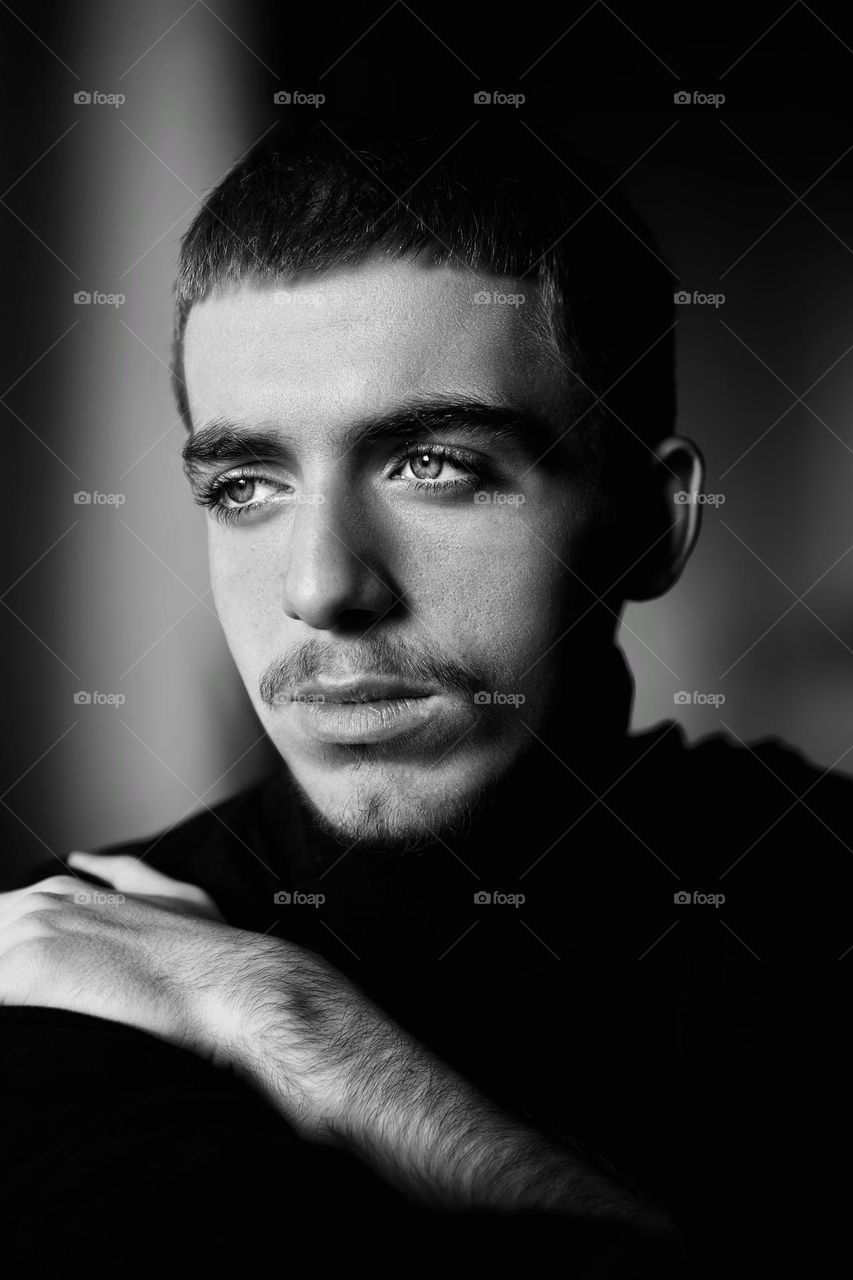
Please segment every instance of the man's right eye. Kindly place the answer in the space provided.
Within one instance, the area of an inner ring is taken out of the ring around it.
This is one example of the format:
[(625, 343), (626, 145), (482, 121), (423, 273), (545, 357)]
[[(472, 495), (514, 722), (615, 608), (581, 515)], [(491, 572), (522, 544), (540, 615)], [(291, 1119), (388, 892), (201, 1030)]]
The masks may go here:
[[(283, 484), (259, 473), (247, 470), (221, 476), (203, 484), (195, 500), (198, 504), (206, 507), (215, 518), (225, 523), (238, 521), (246, 512), (265, 507), (279, 493), (290, 490), (291, 486)], [(257, 490), (262, 486), (274, 490), (274, 495), (256, 502)]]

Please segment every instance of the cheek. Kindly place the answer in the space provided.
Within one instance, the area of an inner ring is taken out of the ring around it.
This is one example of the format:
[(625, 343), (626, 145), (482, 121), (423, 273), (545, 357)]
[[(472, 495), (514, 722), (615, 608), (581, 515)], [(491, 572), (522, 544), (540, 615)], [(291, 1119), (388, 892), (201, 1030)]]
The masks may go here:
[[(460, 653), (465, 650), (490, 670), (509, 676), (525, 670), (562, 635), (574, 615), (586, 608), (592, 599), (577, 577), (577, 549), (588, 521), (577, 505), (564, 504), (539, 511), (493, 511), (461, 527), (441, 529), (423, 527), (397, 547), (398, 588), (411, 605), (415, 629), (420, 618), (429, 633)], [(537, 677), (546, 675), (547, 660), (537, 667)]]
[(218, 615), (232, 655), (242, 673), (257, 674), (259, 660), (266, 662), (280, 650), (283, 630), (288, 622), (281, 605), (279, 580), (273, 552), (212, 526), (209, 530), (208, 544), (211, 587)]
[[(378, 529), (374, 547), (381, 547), (381, 568), (408, 610), (394, 614), (394, 621), (409, 640), (420, 634), (443, 650), (507, 680), (526, 670), (563, 634), (573, 613), (584, 610), (592, 599), (577, 578), (577, 550), (587, 522), (576, 503), (485, 512), (463, 522), (430, 518)], [(292, 641), (306, 636), (303, 624), (287, 617), (283, 606), (285, 552), (278, 538), (243, 537), (212, 525), (209, 530), (209, 555), (212, 592), (231, 654), (243, 675), (253, 676)], [(532, 677), (538, 681), (547, 676), (548, 658), (542, 660)]]

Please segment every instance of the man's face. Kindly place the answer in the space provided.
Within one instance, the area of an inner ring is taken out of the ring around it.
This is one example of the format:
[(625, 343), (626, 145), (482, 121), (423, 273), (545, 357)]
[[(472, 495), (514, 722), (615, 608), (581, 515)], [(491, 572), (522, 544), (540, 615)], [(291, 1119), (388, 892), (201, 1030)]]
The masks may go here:
[[(560, 369), (548, 360), (521, 311), (537, 305), (534, 289), (461, 269), (374, 259), (297, 284), (242, 284), (193, 306), (185, 335), (185, 374), (194, 429), (191, 444), (219, 443), (194, 465), (194, 489), (217, 484), (221, 507), (208, 516), (212, 588), (229, 647), (262, 723), (311, 805), (337, 838), (406, 848), (455, 828), (482, 805), (559, 709), (571, 714), (572, 697), (589, 675), (571, 664), (564, 632), (591, 600), (574, 573), (584, 574), (583, 548), (599, 517), (596, 487), (583, 467), (576, 433), (553, 445), (574, 421)], [(524, 303), (493, 300), (524, 291)]]

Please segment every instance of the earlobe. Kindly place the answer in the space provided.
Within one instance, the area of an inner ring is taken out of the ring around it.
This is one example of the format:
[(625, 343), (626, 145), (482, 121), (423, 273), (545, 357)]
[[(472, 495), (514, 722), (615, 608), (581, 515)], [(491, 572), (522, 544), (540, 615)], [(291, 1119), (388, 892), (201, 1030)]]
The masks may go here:
[(685, 437), (671, 436), (660, 441), (653, 451), (646, 491), (641, 500), (650, 504), (649, 518), (640, 521), (640, 528), (648, 531), (648, 550), (639, 560), (628, 581), (625, 598), (635, 601), (654, 599), (668, 591), (679, 578), (696, 544), (701, 526), (702, 505), (696, 501), (697, 494), (701, 493), (705, 471), (704, 457), (695, 443)]

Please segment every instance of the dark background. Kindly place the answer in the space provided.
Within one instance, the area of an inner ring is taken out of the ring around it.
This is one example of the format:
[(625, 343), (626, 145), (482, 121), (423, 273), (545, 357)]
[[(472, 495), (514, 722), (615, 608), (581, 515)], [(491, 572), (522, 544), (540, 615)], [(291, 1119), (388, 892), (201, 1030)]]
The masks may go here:
[[(650, 223), (674, 271), (674, 289), (726, 295), (724, 305), (678, 308), (680, 432), (698, 441), (708, 462), (707, 490), (726, 500), (706, 509), (701, 543), (681, 583), (662, 600), (627, 608), (621, 640), (636, 676), (635, 728), (676, 716), (694, 739), (724, 727), (743, 740), (778, 734), (822, 765), (853, 773), (852, 440), (849, 411), (853, 390), (853, 228), (851, 224), (853, 20), (827, 4), (701, 5), (673, 15), (669, 5), (453, 6), (404, 3), (298, 9), (275, 3), (73, 0), (61, 6), (17, 0), (0, 8), (4, 137), (0, 203), (5, 286), (0, 408), (6, 473), (0, 623), (5, 660), (0, 821), (6, 859), (19, 863), (152, 832), (266, 774), (274, 760), (229, 657), (209, 595), (203, 515), (191, 502), (179, 466), (183, 432), (169, 392), (170, 291), (178, 242), (202, 196), (285, 109), (272, 103), (277, 89), (325, 94), (330, 115), (370, 106), (405, 109), (416, 99), (458, 116), (460, 133), (488, 110), (517, 111), (533, 130), (543, 121), (609, 167)], [(479, 90), (525, 94), (523, 107), (474, 105)], [(678, 690), (725, 694), (720, 707), (674, 703)], [(78, 290), (124, 294), (121, 306), (74, 304)], [(76, 92), (124, 93), (122, 106), (75, 104)], [(725, 94), (722, 105), (676, 105), (674, 93)], [(74, 504), (79, 490), (122, 495), (122, 505)], [(124, 696), (121, 706), (74, 703), (79, 690)]]

